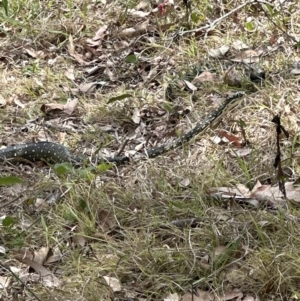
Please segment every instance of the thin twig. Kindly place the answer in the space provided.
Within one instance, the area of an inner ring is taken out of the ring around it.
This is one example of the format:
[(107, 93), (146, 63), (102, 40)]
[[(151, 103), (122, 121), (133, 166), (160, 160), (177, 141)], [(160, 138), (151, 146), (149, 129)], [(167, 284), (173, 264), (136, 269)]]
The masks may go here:
[(128, 143), (129, 141), (129, 139), (126, 139), (125, 141), (118, 152), (117, 152), (116, 156), (120, 156), (123, 151)]
[(6, 203), (0, 205), (0, 210), (4, 208), (9, 205), (10, 205), (20, 199), (20, 198), (19, 194), (17, 197), (11, 200)]
[(289, 38), (293, 40), (296, 43), (298, 43), (297, 39), (291, 35), (289, 35), (286, 31), (276, 24), (265, 10), (261, 4), (266, 2), (259, 0), (254, 1), (256, 2), (260, 5), (262, 10), (269, 21), (278, 29)]
[(252, 0), (248, 1), (235, 8), (229, 12), (225, 14), (219, 18), (215, 20), (211, 23), (199, 28), (197, 28), (192, 30), (184, 31), (178, 34), (181, 36), (192, 33), (196, 33), (205, 30), (208, 32), (211, 28), (224, 19), (231, 15), (237, 11), (250, 4), (257, 2), (256, 0)]
[(18, 275), (13, 272), (10, 268), (11, 267), (9, 267), (5, 265), (0, 262), (0, 266), (9, 271), (14, 278), (21, 283), (24, 287), (36, 300), (41, 301), (43, 301), (26, 285), (18, 276)]

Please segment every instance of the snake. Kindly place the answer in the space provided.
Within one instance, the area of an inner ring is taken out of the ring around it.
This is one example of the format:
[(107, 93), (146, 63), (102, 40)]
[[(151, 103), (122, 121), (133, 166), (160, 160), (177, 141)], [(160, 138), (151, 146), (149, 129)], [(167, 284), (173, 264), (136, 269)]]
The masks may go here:
[[(69, 149), (61, 144), (53, 142), (35, 142), (24, 144), (19, 144), (4, 148), (5, 149), (0, 149), (0, 163), (4, 163), (9, 161), (13, 161), (27, 160), (32, 162), (41, 161), (45, 161), (48, 163), (60, 163), (69, 162), (75, 165), (81, 165), (86, 158), (81, 155), (77, 156), (71, 153)], [(144, 158), (155, 158), (183, 145), (199, 134), (202, 133), (226, 113), (238, 104), (240, 100), (245, 94), (243, 91), (238, 91), (226, 97), (219, 107), (211, 112), (201, 121), (196, 124), (194, 128), (181, 136), (157, 147), (145, 150)], [(94, 158), (97, 162), (104, 161), (117, 164), (123, 164), (130, 161), (130, 157), (118, 155), (113, 157), (96, 157)]]

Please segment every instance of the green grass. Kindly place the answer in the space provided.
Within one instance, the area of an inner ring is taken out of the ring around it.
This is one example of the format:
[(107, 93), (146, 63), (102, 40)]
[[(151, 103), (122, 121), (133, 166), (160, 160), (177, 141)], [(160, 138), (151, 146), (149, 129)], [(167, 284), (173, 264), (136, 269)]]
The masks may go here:
[[(288, 72), (298, 51), (293, 42), (274, 25), (256, 5), (244, 8), (233, 18), (229, 17), (217, 24), (207, 37), (187, 35), (172, 43), (170, 34), (181, 28), (185, 30), (204, 26), (206, 22), (234, 9), (240, 2), (205, 1), (192, 3), (193, 16), (187, 25), (182, 2), (176, 4), (182, 9), (172, 10), (162, 19), (153, 12), (147, 30), (158, 25), (171, 24), (168, 30), (150, 34), (144, 33), (134, 38), (118, 39), (118, 33), (127, 28), (138, 28), (145, 19), (131, 16), (128, 9), (135, 8), (138, 1), (65, 1), (16, 1), (2, 2), (0, 9), (1, 35), (0, 94), (8, 103), (0, 109), (0, 142), (8, 145), (43, 139), (62, 143), (78, 154), (90, 155), (96, 151), (116, 154), (131, 133), (132, 137), (124, 151), (132, 150), (146, 138), (149, 147), (154, 147), (190, 129), (219, 104), (216, 97), (239, 88), (226, 85), (223, 78), (231, 64), (229, 58), (239, 52), (231, 47), (230, 57), (215, 59), (208, 56), (208, 51), (241, 40), (251, 48), (268, 47), (270, 51), (260, 59), (259, 66), (268, 72), (263, 86), (251, 84), (243, 67), (237, 64), (237, 69), (244, 76), (241, 89), (247, 89), (247, 94), (239, 107), (225, 114), (223, 120), (182, 148), (151, 160), (138, 160), (124, 166), (108, 168), (87, 166), (77, 169), (62, 166), (37, 168), (29, 166), (1, 166), (1, 176), (14, 175), (24, 180), (24, 184), (0, 187), (1, 212), (12, 218), (11, 226), (1, 228), (1, 245), (8, 251), (0, 256), (2, 264), (26, 271), (26, 266), (15, 260), (14, 253), (19, 250), (38, 250), (47, 246), (56, 254), (60, 254), (60, 260), (45, 265), (60, 281), (59, 288), (47, 287), (39, 280), (25, 282), (25, 286), (16, 280), (0, 293), (2, 300), (38, 300), (29, 289), (41, 300), (121, 300), (129, 297), (141, 300), (162, 300), (172, 293), (183, 295), (193, 287), (206, 291), (214, 292), (219, 296), (236, 288), (252, 296), (259, 296), (261, 300), (292, 300), (300, 297), (299, 248), (299, 212), (297, 203), (288, 202), (275, 212), (263, 206), (256, 208), (231, 200), (217, 200), (208, 195), (211, 188), (232, 187), (242, 184), (252, 189), (257, 180), (265, 181), (270, 178), (276, 185), (276, 174), (273, 167), (276, 148), (275, 126), (270, 122), (274, 115), (280, 113), (284, 127), (290, 132), (290, 139), (281, 139), (283, 164), (299, 174), (298, 133), (298, 78)], [(220, 81), (199, 83), (199, 90), (192, 94), (182, 87), (181, 92), (174, 88), (174, 100), (165, 100), (165, 91), (170, 83), (176, 88), (175, 78), (183, 79), (196, 69), (211, 70), (220, 76)], [(239, 151), (227, 142), (217, 144), (211, 140), (218, 130), (226, 130), (242, 139), (241, 129), (236, 120), (241, 120), (252, 150), (250, 155), (241, 158), (231, 155)], [(75, 98), (80, 99), (73, 115), (61, 117), (57, 124), (74, 129), (62, 133), (49, 116), (45, 117), (40, 109), (42, 103), (62, 103)], [(297, 24), (299, 17), (290, 3), (290, 15), (283, 9), (271, 18), (290, 35), (299, 35), (298, 27), (289, 25), (289, 21)], [(92, 38), (102, 25), (110, 25), (107, 34), (98, 48), (87, 46), (86, 39)], [(95, 64), (86, 66), (77, 62), (68, 52), (69, 35), (73, 38), (76, 52), (87, 62), (95, 60)], [(198, 227), (175, 228), (171, 221), (198, 217)], [(79, 91), (80, 84), (96, 81), (108, 83), (87, 94)], [(122, 292), (114, 292), (104, 280), (103, 276), (118, 278), (122, 288)], [(135, 107), (141, 112), (145, 128), (141, 129), (131, 120)], [(48, 199), (56, 201), (42, 209), (35, 206), (38, 199)], [(133, 43), (127, 53), (118, 53), (120, 42)], [(99, 72), (89, 77), (86, 71), (99, 64)], [(125, 94), (132, 94), (127, 98), (108, 103), (110, 99)], [(75, 81), (67, 78), (65, 72), (74, 69)], [(126, 57), (133, 54), (139, 59), (131, 64)], [(269, 42), (284, 38), (278, 48)], [(27, 49), (41, 53), (41, 57), (33, 57)], [(248, 22), (257, 22), (256, 30), (252, 31)], [(117, 80), (110, 82), (108, 68)], [(46, 124), (49, 120), (55, 127), (49, 129)], [(144, 12), (155, 8), (147, 4)], [(159, 113), (164, 109), (168, 112), (164, 116)], [(144, 130), (144, 136), (138, 133), (137, 129)], [(8, 271), (3, 276), (11, 276)]]

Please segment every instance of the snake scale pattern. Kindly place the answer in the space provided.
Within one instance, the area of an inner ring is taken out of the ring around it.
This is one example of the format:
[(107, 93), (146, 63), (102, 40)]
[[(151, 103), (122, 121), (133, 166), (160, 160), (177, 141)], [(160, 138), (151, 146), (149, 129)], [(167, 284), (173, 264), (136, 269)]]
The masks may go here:
[[(69, 162), (75, 165), (79, 165), (86, 159), (81, 156), (76, 156), (71, 153), (68, 148), (60, 144), (51, 142), (35, 142), (37, 143), (20, 144), (5, 148), (0, 150), (0, 164), (8, 161), (27, 160), (32, 162), (39, 161), (45, 161), (49, 163), (58, 163)], [(180, 146), (189, 141), (197, 135), (201, 133), (222, 116), (226, 112), (238, 104), (239, 100), (246, 94), (243, 92), (236, 92), (226, 98), (222, 104), (217, 109), (213, 111), (204, 119), (200, 122), (190, 131), (174, 140), (157, 147), (145, 151), (145, 158), (154, 158)], [(95, 157), (94, 159), (98, 162), (104, 161), (118, 164), (123, 164), (131, 160), (126, 156), (116, 156), (114, 157)]]

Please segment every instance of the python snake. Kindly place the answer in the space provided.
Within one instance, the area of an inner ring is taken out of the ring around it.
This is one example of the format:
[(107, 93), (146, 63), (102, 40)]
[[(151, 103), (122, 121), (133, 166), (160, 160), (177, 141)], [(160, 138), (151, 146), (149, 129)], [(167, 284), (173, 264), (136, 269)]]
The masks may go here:
[[(5, 162), (9, 160), (14, 160), (14, 161), (23, 159), (31, 161), (31, 162), (44, 160), (49, 163), (56, 163), (69, 162), (75, 165), (79, 165), (86, 159), (81, 156), (76, 156), (71, 153), (69, 149), (60, 144), (51, 142), (35, 142), (37, 143), (20, 144), (5, 148), (6, 149), (0, 149), (0, 162)], [(187, 142), (197, 135), (202, 132), (213, 123), (219, 119), (223, 114), (238, 104), (239, 99), (246, 94), (243, 92), (236, 92), (225, 99), (223, 103), (216, 109), (209, 114), (205, 119), (198, 123), (196, 125), (192, 130), (174, 140), (157, 147), (145, 151), (145, 157), (154, 158), (180, 146)], [(126, 156), (116, 156), (114, 157), (94, 157), (98, 161), (105, 161), (117, 164), (122, 164), (129, 161), (131, 159)]]

